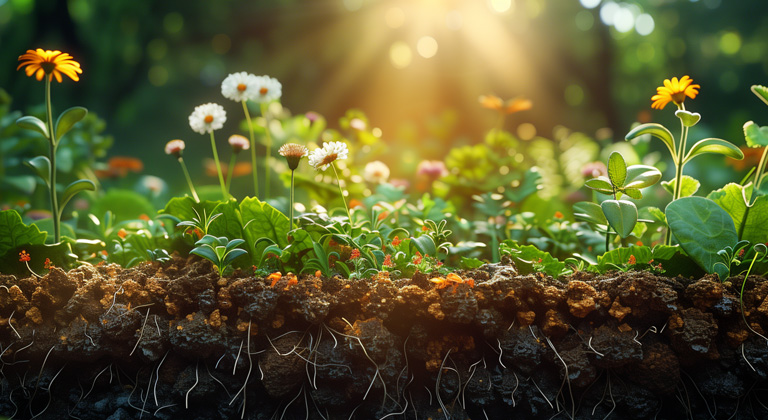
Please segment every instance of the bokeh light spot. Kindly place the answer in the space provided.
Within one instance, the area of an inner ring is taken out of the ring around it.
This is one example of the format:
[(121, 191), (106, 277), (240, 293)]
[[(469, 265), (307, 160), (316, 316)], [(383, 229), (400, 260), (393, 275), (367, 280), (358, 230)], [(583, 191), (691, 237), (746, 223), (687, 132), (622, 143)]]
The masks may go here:
[(583, 31), (590, 30), (594, 25), (594, 18), (593, 13), (585, 10), (582, 10), (576, 14), (575, 19), (575, 23), (577, 28)]
[[(529, 140), (533, 139), (536, 135), (537, 131), (534, 125), (530, 123), (523, 123), (518, 126), (517, 130), (517, 134), (520, 139), (525, 140)], [(523, 155), (518, 155), (521, 156)]]
[(395, 68), (401, 69), (405, 68), (409, 66), (412, 60), (412, 52), (410, 47), (406, 43), (401, 41), (396, 41), (390, 48), (390, 59), (392, 63)]
[(406, 17), (404, 12), (401, 8), (397, 7), (392, 7), (385, 12), (384, 20), (388, 27), (395, 29), (401, 27), (405, 22)]
[(720, 50), (725, 54), (732, 55), (738, 53), (741, 47), (741, 38), (738, 33), (732, 32), (725, 32), (720, 38), (719, 42)]
[(580, 4), (581, 3), (583, 7), (590, 9), (597, 7), (600, 4), (601, 0), (580, 0)]
[(356, 11), (362, 8), (364, 1), (362, 0), (343, 0), (343, 3), (345, 7), (348, 11)]
[(638, 34), (642, 36), (646, 36), (652, 33), (655, 27), (655, 23), (651, 15), (644, 13), (638, 16), (635, 21), (635, 28)]
[(156, 65), (149, 68), (148, 77), (150, 83), (154, 86), (162, 86), (166, 84), (168, 80), (169, 76), (168, 70), (164, 66)]
[(446, 15), (446, 28), (453, 30), (458, 30), (462, 28), (463, 24), (463, 15), (457, 10), (450, 10)]
[(424, 36), (419, 39), (417, 43), (417, 51), (422, 57), (426, 58), (430, 58), (435, 56), (438, 50), (438, 44), (434, 37), (428, 36)]
[[(90, 18), (92, 14), (92, 10), (90, 5), (88, 1), (84, 0), (72, 0), (68, 2), (68, 9), (71, 16), (73, 20), (80, 22), (85, 22)], [(1, 0), (0, 4), (2, 4)]]
[(585, 94), (581, 86), (577, 84), (572, 84), (567, 86), (564, 93), (564, 97), (567, 103), (571, 106), (577, 106), (583, 103)]
[(226, 54), (230, 50), (231, 46), (231, 40), (229, 36), (225, 34), (218, 34), (213, 37), (211, 44), (214, 52), (221, 55)]
[(620, 8), (616, 3), (612, 2), (607, 2), (601, 6), (600, 11), (600, 17), (602, 21), (605, 25), (613, 25), (614, 21), (614, 17)]
[(168, 46), (165, 40), (157, 38), (149, 42), (147, 46), (147, 55), (154, 60), (161, 60), (166, 55), (168, 50)]
[(656, 50), (653, 44), (649, 43), (643, 43), (638, 46), (637, 51), (637, 57), (641, 62), (648, 63), (654, 59)]
[(184, 21), (182, 15), (176, 12), (171, 12), (166, 15), (163, 20), (163, 26), (166, 32), (173, 34), (179, 33), (183, 29)]
[(617, 31), (623, 33), (628, 32), (634, 28), (635, 21), (634, 16), (631, 10), (627, 8), (623, 7), (619, 7), (613, 16), (613, 24)]
[(513, 5), (512, 0), (489, 0), (489, 5), (492, 11), (499, 13), (503, 13), (507, 12), (511, 10)]

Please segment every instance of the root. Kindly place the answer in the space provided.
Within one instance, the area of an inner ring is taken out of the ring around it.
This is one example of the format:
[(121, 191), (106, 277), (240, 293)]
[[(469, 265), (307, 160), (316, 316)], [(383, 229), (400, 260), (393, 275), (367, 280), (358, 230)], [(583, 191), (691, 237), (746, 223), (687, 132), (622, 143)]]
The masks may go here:
[(185, 397), (185, 409), (188, 409), (188, 400), (190, 392), (196, 387), (199, 381), (199, 358), (196, 362), (195, 377), (195, 382), (190, 389), (186, 392)]
[(565, 370), (564, 378), (560, 388), (559, 393), (562, 393), (562, 389), (564, 385), (568, 384), (568, 389), (571, 402), (571, 414), (570, 418), (575, 420), (575, 402), (570, 382), (568, 366), (567, 365), (559, 354), (549, 338), (545, 337), (546, 340), (549, 346), (554, 352), (557, 357), (563, 365)]
[[(134, 353), (138, 346), (143, 336), (144, 327), (145, 327), (151, 309), (152, 308), (148, 309), (144, 321), (140, 330), (140, 334), (137, 341), (129, 355), (130, 357)], [(91, 342), (93, 343), (93, 341), (91, 338)]]

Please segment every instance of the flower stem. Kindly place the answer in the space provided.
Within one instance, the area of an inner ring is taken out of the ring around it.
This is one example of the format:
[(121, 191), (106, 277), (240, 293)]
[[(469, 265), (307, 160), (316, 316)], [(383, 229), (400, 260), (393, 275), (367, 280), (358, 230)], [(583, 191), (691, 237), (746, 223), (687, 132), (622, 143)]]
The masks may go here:
[[(677, 151), (677, 160), (675, 163), (676, 168), (675, 177), (675, 184), (673, 192), (673, 201), (679, 199), (681, 195), (682, 189), (683, 170), (687, 138), (688, 132), (688, 128), (681, 119), (681, 131), (680, 142)], [(671, 230), (668, 226), (667, 228), (665, 240), (665, 245), (671, 245)], [(678, 105), (679, 110), (685, 110), (685, 105), (682, 103)]]
[(50, 88), (52, 75), (47, 75), (46, 80), (46, 88), (45, 95), (50, 148), (50, 165), (49, 184), (53, 223), (54, 237), (54, 243), (60, 242), (60, 220), (61, 216), (59, 210), (56, 185), (56, 151), (57, 147), (52, 115), (52, 110)]
[(228, 201), (229, 195), (227, 192), (219, 159), (215, 143), (214, 135), (213, 131), (210, 131), (211, 144), (215, 163), (217, 168), (220, 184), (224, 201)]
[(348, 208), (341, 185), (340, 178), (339, 178), (337, 170), (335, 166), (335, 162), (331, 162), (331, 167), (333, 168), (337, 181), (340, 193), (346, 212), (347, 213), (350, 226), (350, 232), (351, 234), (352, 226), (352, 220), (349, 208)]
[(267, 118), (267, 103), (261, 103), (260, 105), (261, 113), (265, 120), (265, 133), (266, 143), (265, 170), (265, 199), (269, 198), (270, 194), (270, 184), (271, 172), (270, 168), (269, 161), (271, 157), (271, 153), (272, 139), (269, 127), (269, 121)]
[(251, 157), (252, 169), (254, 188), (254, 194), (257, 199), (259, 194), (258, 187), (258, 176), (255, 145), (254, 132), (252, 123), (249, 111), (247, 107), (246, 100), (243, 100), (242, 103), (248, 127), (249, 130), (250, 140)]
[(294, 170), (291, 170), (290, 191), (290, 207), (289, 209), (290, 219), (289, 218), (291, 230), (293, 228), (293, 224), (294, 198)]
[(193, 197), (196, 202), (200, 202), (199, 198), (194, 187), (190, 176), (186, 166), (182, 157), (179, 157), (178, 160), (181, 165), (184, 174)]
[(233, 153), (231, 157), (230, 162), (227, 173), (227, 176), (225, 182), (228, 196), (229, 195), (231, 188), (231, 182), (234, 170), (234, 167), (236, 163), (236, 157), (237, 157), (235, 153)]

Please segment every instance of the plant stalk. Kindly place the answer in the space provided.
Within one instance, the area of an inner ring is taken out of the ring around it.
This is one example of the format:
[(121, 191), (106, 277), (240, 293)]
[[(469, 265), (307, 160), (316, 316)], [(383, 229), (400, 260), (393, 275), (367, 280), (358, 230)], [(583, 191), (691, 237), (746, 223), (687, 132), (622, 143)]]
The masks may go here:
[(351, 214), (346, 202), (341, 185), (340, 179), (334, 162), (331, 162), (331, 167), (333, 168), (337, 181), (341, 197), (344, 204), (345, 209), (348, 216), (349, 223), (350, 227), (350, 234), (351, 236), (352, 228), (352, 221)]
[(210, 131), (210, 135), (211, 143), (215, 164), (217, 168), (218, 176), (222, 192), (223, 200), (226, 201), (229, 199), (227, 191), (225, 184), (221, 167), (215, 143), (214, 135), (213, 131)]
[(269, 121), (267, 117), (267, 105), (269, 105), (265, 103), (260, 104), (261, 113), (264, 118), (265, 122), (266, 153), (265, 160), (265, 199), (269, 198), (270, 194), (270, 184), (271, 172), (270, 168), (269, 161), (271, 157), (271, 153), (272, 139), (269, 127)]
[(59, 243), (60, 239), (60, 220), (61, 216), (58, 204), (56, 182), (56, 152), (57, 146), (53, 123), (51, 98), (50, 89), (52, 75), (47, 75), (46, 80), (46, 88), (45, 95), (50, 148), (50, 172), (49, 176), (50, 180), (50, 196), (52, 212), (54, 236), (54, 243)]
[(182, 157), (181, 156), (177, 159), (181, 165), (184, 174), (191, 192), (193, 197), (195, 201), (199, 203), (200, 201), (192, 182), (191, 178)]
[(249, 111), (247, 107), (246, 100), (243, 100), (242, 103), (248, 127), (249, 130), (250, 140), (251, 157), (252, 169), (254, 188), (254, 194), (257, 199), (259, 194), (258, 187), (258, 175), (256, 158), (255, 143), (254, 132), (252, 123)]
[[(677, 160), (675, 163), (676, 167), (675, 180), (675, 186), (673, 192), (673, 201), (679, 199), (682, 191), (682, 179), (685, 154), (688, 131), (688, 128), (681, 119), (681, 131), (680, 142), (677, 151)], [(665, 240), (665, 245), (671, 245), (671, 230), (668, 225)], [(685, 106), (682, 102), (678, 107), (679, 110), (685, 110)]]
[(290, 191), (290, 206), (289, 210), (290, 218), (290, 228), (293, 229), (293, 225), (294, 197), (294, 174), (295, 170), (291, 170)]

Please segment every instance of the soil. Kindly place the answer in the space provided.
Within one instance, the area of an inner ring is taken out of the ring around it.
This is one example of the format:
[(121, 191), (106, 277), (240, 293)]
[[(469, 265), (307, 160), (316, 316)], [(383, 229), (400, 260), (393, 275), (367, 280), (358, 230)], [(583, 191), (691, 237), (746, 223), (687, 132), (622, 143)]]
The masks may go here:
[(441, 287), (419, 272), (411, 279), (391, 279), (384, 273), (369, 280), (283, 276), (277, 283), (240, 272), (221, 279), (207, 260), (175, 258), (165, 264), (153, 263), (126, 270), (116, 265), (84, 266), (66, 272), (56, 267), (43, 278), (0, 276), (0, 415), (21, 419), (250, 419), (411, 419), (590, 418), (644, 419), (717, 418), (768, 418), (768, 342), (756, 333), (768, 335), (768, 280), (751, 276), (746, 283), (742, 318), (739, 296), (743, 276), (722, 284), (712, 276), (699, 279), (669, 278), (636, 271), (598, 275), (581, 272), (560, 281), (541, 275), (520, 276), (510, 262), (457, 273), (463, 281)]

